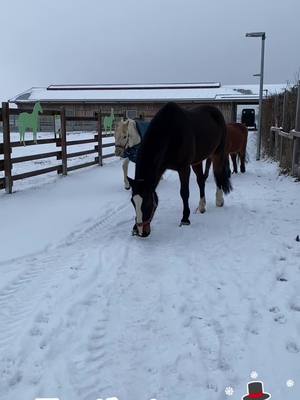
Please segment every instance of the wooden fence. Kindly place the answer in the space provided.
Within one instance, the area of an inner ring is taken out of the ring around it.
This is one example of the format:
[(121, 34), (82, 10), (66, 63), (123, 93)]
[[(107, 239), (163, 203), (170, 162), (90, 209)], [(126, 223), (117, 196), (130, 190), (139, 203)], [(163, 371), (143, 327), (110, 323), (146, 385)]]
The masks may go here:
[(286, 91), (282, 94), (269, 97), (264, 103), (263, 110), (262, 139), (263, 149), (265, 154), (278, 162), (281, 169), (284, 173), (288, 173), (300, 180), (300, 81), (298, 85)]
[[(103, 154), (103, 149), (115, 146), (114, 142), (108, 143), (103, 143), (103, 138), (113, 137), (113, 134), (102, 134), (102, 112), (96, 113), (94, 117), (76, 117), (66, 116), (64, 108), (54, 111), (44, 111), (42, 115), (60, 115), (61, 129), (60, 137), (49, 138), (45, 139), (38, 139), (36, 142), (32, 140), (26, 140), (24, 145), (30, 146), (54, 143), (58, 150), (49, 152), (17, 157), (13, 157), (13, 148), (24, 146), (22, 142), (15, 142), (11, 141), (10, 126), (10, 115), (18, 115), (24, 111), (17, 109), (9, 109), (9, 104), (5, 102), (0, 110), (0, 121), (3, 125), (3, 143), (0, 143), (0, 155), (4, 156), (0, 163), (0, 170), (4, 176), (0, 180), (0, 189), (5, 189), (6, 193), (12, 193), (13, 185), (15, 181), (44, 174), (55, 171), (59, 174), (66, 175), (71, 171), (94, 165), (102, 166), (104, 159), (114, 156), (114, 152), (107, 154)], [(67, 133), (67, 121), (97, 121), (97, 132), (92, 139), (68, 140)], [(44, 159), (56, 156), (57, 161), (56, 165), (19, 174), (13, 174), (13, 168), (14, 164), (36, 160)], [(68, 159), (85, 155), (96, 154), (93, 161), (71, 166), (68, 165)], [(75, 152), (69, 151), (71, 147), (90, 143), (94, 144), (94, 148)]]

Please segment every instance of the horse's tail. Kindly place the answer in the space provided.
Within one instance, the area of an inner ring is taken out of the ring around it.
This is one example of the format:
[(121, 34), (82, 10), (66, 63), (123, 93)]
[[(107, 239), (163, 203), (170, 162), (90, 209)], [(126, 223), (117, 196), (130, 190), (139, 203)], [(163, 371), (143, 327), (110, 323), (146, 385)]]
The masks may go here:
[(222, 132), (221, 140), (213, 156), (213, 166), (214, 176), (217, 187), (221, 189), (227, 195), (232, 189), (230, 178), (231, 175), (227, 147), (228, 143), (227, 136), (228, 135), (227, 130), (226, 124), (223, 116), (221, 112), (217, 109), (215, 109), (212, 114), (213, 117), (220, 127)]

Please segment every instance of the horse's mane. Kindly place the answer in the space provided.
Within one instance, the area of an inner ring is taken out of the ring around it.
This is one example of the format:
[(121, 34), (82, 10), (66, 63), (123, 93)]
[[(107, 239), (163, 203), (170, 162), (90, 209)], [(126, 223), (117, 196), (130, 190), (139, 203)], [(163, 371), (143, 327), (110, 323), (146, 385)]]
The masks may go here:
[(163, 162), (170, 142), (170, 137), (178, 124), (182, 122), (184, 112), (183, 109), (174, 103), (167, 103), (154, 117), (151, 122), (144, 137), (138, 152), (136, 166), (136, 173), (135, 178), (138, 180), (147, 180), (151, 186), (158, 184), (159, 180), (165, 169)]

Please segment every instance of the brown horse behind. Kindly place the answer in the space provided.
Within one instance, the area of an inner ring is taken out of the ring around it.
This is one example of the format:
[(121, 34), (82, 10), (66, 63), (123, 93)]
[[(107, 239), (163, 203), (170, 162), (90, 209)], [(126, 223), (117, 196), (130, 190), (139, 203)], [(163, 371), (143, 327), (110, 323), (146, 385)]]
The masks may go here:
[(227, 150), (231, 157), (233, 165), (233, 172), (236, 173), (238, 172), (237, 163), (237, 155), (240, 160), (240, 170), (242, 174), (246, 171), (245, 167), (246, 155), (247, 140), (248, 136), (248, 130), (246, 126), (240, 123), (229, 123), (227, 125), (228, 141), (228, 145)]
[[(225, 126), (227, 127), (227, 140), (226, 147), (227, 155), (230, 155), (232, 160), (233, 166), (233, 173), (238, 173), (237, 158), (239, 158), (240, 162), (240, 170), (242, 174), (246, 172), (245, 164), (246, 160), (246, 151), (248, 135), (248, 131), (247, 127), (243, 124), (239, 123), (229, 123)], [(211, 163), (211, 159), (207, 159), (205, 169), (205, 180), (208, 176)]]

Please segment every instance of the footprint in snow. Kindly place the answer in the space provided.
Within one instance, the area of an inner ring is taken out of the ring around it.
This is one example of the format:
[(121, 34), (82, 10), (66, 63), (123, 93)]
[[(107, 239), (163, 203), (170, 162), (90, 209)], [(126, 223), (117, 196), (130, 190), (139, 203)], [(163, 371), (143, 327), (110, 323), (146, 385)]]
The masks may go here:
[(282, 282), (287, 282), (288, 280), (283, 274), (279, 274), (278, 276), (277, 274), (276, 280)]
[(300, 303), (298, 302), (294, 302), (290, 304), (290, 309), (293, 311), (300, 312)]
[(206, 387), (207, 389), (212, 390), (215, 392), (218, 392), (218, 385), (216, 383), (212, 382), (207, 382)]
[(46, 324), (49, 322), (49, 313), (40, 312), (37, 316), (35, 320), (37, 322), (35, 323)]
[(286, 346), (287, 351), (291, 353), (299, 353), (300, 349), (298, 345), (294, 342), (288, 342)]
[(36, 336), (42, 336), (42, 331), (38, 328), (40, 327), (33, 327), (30, 331), (30, 335), (35, 337)]
[(273, 313), (277, 313), (281, 311), (280, 310), (279, 307), (275, 306), (272, 307), (268, 310)]
[(280, 324), (284, 324), (288, 321), (287, 320), (284, 314), (280, 314), (274, 317), (274, 321), (280, 323)]

